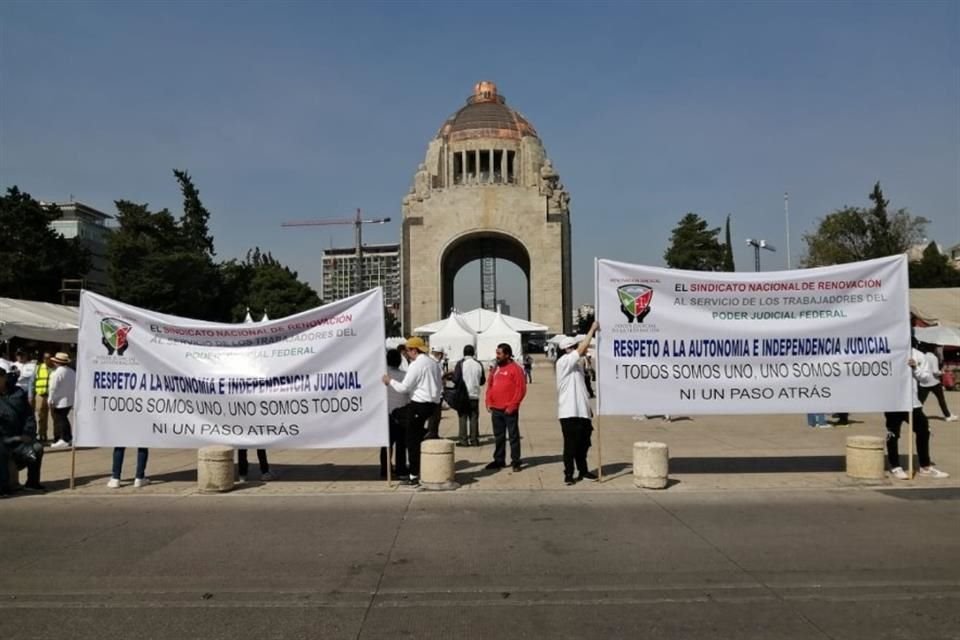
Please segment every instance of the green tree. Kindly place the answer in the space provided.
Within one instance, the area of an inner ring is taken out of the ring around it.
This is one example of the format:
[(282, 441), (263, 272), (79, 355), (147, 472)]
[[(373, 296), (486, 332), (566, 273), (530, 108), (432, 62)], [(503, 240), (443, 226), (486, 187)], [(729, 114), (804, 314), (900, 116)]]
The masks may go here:
[(911, 288), (960, 287), (960, 272), (950, 262), (949, 258), (941, 253), (935, 242), (931, 242), (925, 249), (921, 260), (909, 263), (909, 279)]
[(890, 201), (885, 199), (879, 182), (874, 187), (869, 197), (873, 204), (871, 208), (846, 207), (837, 210), (823, 218), (814, 232), (803, 235), (807, 246), (807, 254), (803, 261), (804, 266), (808, 267), (847, 263), (903, 253), (923, 237), (928, 220), (911, 214), (904, 208), (899, 209), (891, 215), (887, 210)]
[(50, 222), (61, 218), (61, 211), (54, 205), (44, 206), (13, 185), (0, 200), (0, 227), (3, 231), (3, 240), (0, 244), (0, 296), (58, 303), (61, 299), (60, 292), (63, 278), (81, 278), (90, 270), (91, 262), (89, 253), (76, 238), (67, 239), (50, 227)]
[(265, 313), (274, 318), (287, 316), (314, 308), (322, 304), (315, 290), (298, 279), (298, 274), (282, 264), (268, 252), (264, 254), (258, 247), (249, 251), (243, 261), (230, 260), (220, 265), (225, 295), (230, 302), (229, 320), (235, 322), (243, 321), (248, 308), (255, 319), (259, 319)]
[(720, 228), (709, 229), (706, 221), (700, 218), (697, 214), (687, 213), (673, 230), (671, 238), (671, 244), (664, 255), (667, 265), (672, 268), (705, 271), (717, 271), (722, 270), (724, 263), (724, 249), (717, 239)]
[(224, 320), (228, 315), (223, 296), (220, 271), (212, 260), (213, 244), (207, 228), (208, 213), (199, 200), (198, 193), (185, 172), (175, 172), (183, 194), (185, 211), (178, 221), (167, 209), (152, 213), (146, 205), (121, 200), (116, 202), (118, 227), (111, 237), (108, 246), (108, 257), (112, 297), (127, 303), (165, 313), (206, 320)]
[(725, 232), (724, 258), (723, 271), (732, 272), (736, 271), (735, 266), (732, 244), (731, 241), (731, 227), (730, 223), (731, 217), (729, 213), (726, 219)]

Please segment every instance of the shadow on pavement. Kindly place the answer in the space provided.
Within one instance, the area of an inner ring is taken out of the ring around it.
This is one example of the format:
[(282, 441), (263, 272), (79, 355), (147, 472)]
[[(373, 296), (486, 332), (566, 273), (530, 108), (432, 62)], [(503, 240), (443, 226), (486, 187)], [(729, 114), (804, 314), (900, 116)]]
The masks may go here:
[(669, 462), (669, 473), (707, 474), (712, 473), (780, 473), (803, 472), (843, 472), (846, 468), (845, 456), (796, 456), (774, 457), (735, 457), (671, 458)]

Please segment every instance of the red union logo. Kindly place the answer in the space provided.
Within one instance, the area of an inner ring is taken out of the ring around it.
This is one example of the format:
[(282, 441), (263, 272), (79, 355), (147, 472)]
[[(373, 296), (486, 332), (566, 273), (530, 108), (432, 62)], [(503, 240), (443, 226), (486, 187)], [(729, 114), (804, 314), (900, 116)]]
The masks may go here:
[(630, 323), (637, 322), (643, 322), (644, 318), (649, 314), (653, 291), (651, 287), (639, 284), (628, 284), (618, 287), (617, 291), (622, 311)]

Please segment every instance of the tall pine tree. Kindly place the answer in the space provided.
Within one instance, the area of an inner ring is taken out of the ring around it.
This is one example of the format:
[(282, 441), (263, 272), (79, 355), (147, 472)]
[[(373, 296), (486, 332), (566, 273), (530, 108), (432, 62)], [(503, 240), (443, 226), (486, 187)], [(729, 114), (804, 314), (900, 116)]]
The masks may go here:
[(731, 227), (730, 223), (731, 219), (731, 215), (729, 213), (726, 219), (725, 232), (724, 261), (723, 270), (729, 272), (735, 272), (735, 266), (731, 239)]

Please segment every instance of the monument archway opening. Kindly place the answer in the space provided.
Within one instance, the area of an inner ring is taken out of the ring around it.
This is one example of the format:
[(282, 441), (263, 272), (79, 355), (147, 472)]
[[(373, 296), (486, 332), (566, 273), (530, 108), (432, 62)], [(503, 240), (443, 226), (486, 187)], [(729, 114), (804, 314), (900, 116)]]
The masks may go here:
[[(517, 267), (523, 275), (523, 295), (525, 311), (524, 315), (529, 319), (531, 291), (531, 266), (530, 255), (523, 243), (509, 235), (493, 231), (487, 230), (466, 234), (455, 239), (445, 248), (441, 257), (439, 274), (441, 295), (440, 317), (446, 317), (455, 305), (455, 283), (459, 272), (472, 263), (480, 263), (480, 276), (478, 284), (480, 289), (480, 306), (495, 310), (497, 302), (508, 289), (501, 286), (498, 294), (498, 284), (496, 266), (497, 261), (506, 261)], [(511, 294), (517, 290), (513, 287), (509, 287)]]

